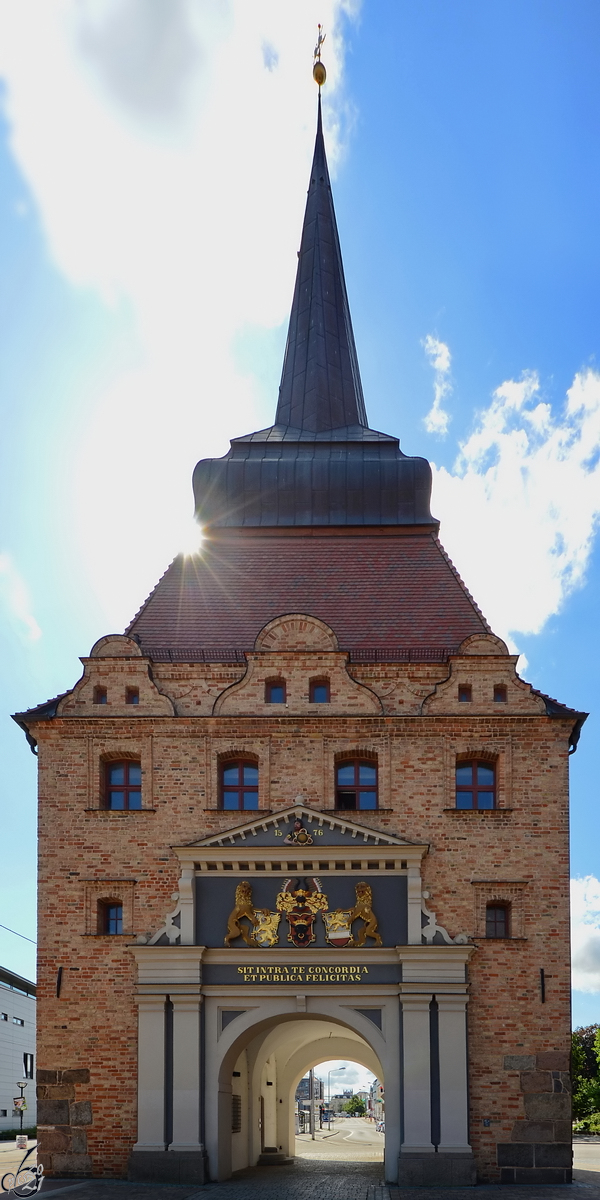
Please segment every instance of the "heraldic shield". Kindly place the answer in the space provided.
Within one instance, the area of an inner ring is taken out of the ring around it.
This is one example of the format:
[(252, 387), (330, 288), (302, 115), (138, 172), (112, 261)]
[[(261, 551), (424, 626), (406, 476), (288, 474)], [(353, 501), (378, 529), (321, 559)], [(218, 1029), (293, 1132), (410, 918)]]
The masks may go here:
[(329, 912), (323, 913), (323, 920), (325, 927), (327, 941), (335, 947), (340, 948), (354, 944), (351, 926), (352, 922), (352, 914), (350, 910), (337, 910)]
[(291, 878), (285, 881), (282, 890), (277, 897), (276, 906), (278, 910), (285, 913), (289, 925), (288, 941), (297, 947), (306, 947), (316, 940), (316, 936), (314, 927), (317, 914), (326, 910), (328, 906), (328, 900), (322, 891), (320, 881), (314, 876), (311, 881), (313, 886), (309, 888), (306, 884), (293, 890), (290, 886), (292, 882)]

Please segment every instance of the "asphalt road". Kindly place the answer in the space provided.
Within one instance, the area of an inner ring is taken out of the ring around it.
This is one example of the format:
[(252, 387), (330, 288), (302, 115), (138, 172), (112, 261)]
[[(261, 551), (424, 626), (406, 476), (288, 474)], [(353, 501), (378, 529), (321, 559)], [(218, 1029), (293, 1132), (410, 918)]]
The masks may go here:
[(383, 1162), (384, 1144), (384, 1136), (376, 1132), (374, 1123), (363, 1118), (339, 1118), (331, 1128), (316, 1132), (314, 1142), (309, 1134), (298, 1135), (296, 1139), (296, 1156), (304, 1158), (349, 1162)]

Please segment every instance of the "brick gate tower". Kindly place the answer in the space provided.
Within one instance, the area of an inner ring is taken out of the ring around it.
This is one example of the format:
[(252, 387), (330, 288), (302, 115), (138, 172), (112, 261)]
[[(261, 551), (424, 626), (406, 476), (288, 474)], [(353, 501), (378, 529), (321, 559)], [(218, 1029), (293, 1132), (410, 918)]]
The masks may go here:
[(38, 1103), (40, 1154), (47, 1174), (111, 1176), (189, 1182), (224, 1179), (241, 1167), (294, 1155), (293, 1099), (298, 1081), (313, 1065), (335, 1057), (363, 1063), (386, 1084), (386, 1179), (409, 1184), (570, 1181), (568, 822), (568, 760), (585, 717), (536, 691), (516, 674), (517, 660), (489, 627), (438, 541), (438, 522), (430, 513), (431, 471), (426, 459), (404, 455), (396, 438), (368, 427), (324, 146), (319, 98), (318, 126), (275, 424), (232, 441), (225, 458), (199, 461), (194, 474), (196, 514), (204, 534), (200, 551), (174, 560), (124, 634), (102, 636), (83, 661), (83, 675), (67, 694), (15, 717), (39, 752), (40, 884)]

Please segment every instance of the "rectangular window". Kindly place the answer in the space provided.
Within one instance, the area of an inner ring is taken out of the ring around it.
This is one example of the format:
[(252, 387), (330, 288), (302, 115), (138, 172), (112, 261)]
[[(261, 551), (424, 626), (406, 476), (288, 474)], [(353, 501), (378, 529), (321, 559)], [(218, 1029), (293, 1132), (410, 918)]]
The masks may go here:
[(286, 686), (283, 680), (268, 682), (265, 689), (265, 699), (266, 703), (277, 704), (283, 704), (286, 700)]
[(508, 938), (508, 910), (506, 905), (499, 906), (493, 905), (488, 905), (486, 909), (486, 938)]
[(315, 680), (310, 683), (309, 696), (310, 703), (329, 703), (330, 699), (329, 680)]
[(30, 1053), (23, 1053), (23, 1068), (24, 1078), (29, 1079), (33, 1079), (34, 1077), (33, 1071), (34, 1065), (34, 1056)]
[(135, 705), (139, 704), (139, 689), (136, 687), (126, 687), (126, 703), (128, 704)]
[(461, 684), (458, 688), (458, 700), (463, 703), (467, 703), (472, 701), (472, 689), (471, 685), (467, 684)]
[(106, 807), (113, 810), (141, 809), (141, 763), (130, 760), (105, 763), (105, 785)]
[(8, 1014), (3, 1012), (0, 1015), (0, 1020), (4, 1021), (8, 1021)]
[(494, 685), (494, 703), (507, 703), (507, 691), (506, 686), (502, 685)]
[(376, 810), (378, 805), (377, 792), (377, 767), (374, 763), (354, 760), (338, 764), (336, 771), (336, 807), (340, 810), (346, 811), (367, 810)]
[(123, 931), (123, 908), (121, 903), (105, 902), (101, 904), (100, 919), (100, 932), (109, 935), (120, 935)]
[(106, 687), (98, 685), (99, 686), (94, 687), (93, 698), (93, 704), (107, 704), (107, 691)]
[(24, 1019), (17, 1017), (13, 1016), (12, 1021), (12, 1023), (18, 1026), (23, 1027), (24, 1027), (25, 1023)]
[(221, 769), (221, 807), (226, 810), (254, 810), (258, 808), (258, 767), (256, 763), (238, 760), (224, 762)]
[(7, 1110), (5, 1109), (0, 1109), (0, 1118), (6, 1118), (7, 1116)]
[(469, 761), (458, 763), (456, 767), (456, 808), (461, 809), (493, 809), (495, 805), (495, 765), (491, 763)]

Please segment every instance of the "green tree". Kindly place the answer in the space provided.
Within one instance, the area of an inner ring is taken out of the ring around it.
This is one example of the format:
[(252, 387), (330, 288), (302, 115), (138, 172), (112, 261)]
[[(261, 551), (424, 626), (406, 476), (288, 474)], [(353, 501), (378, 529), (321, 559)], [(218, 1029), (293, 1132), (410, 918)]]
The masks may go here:
[(600, 1026), (593, 1025), (586, 1027), (580, 1027), (572, 1033), (572, 1057), (573, 1118), (580, 1121), (600, 1112)]
[(347, 1112), (352, 1116), (364, 1116), (366, 1112), (366, 1106), (365, 1101), (353, 1095), (343, 1106), (343, 1111)]

